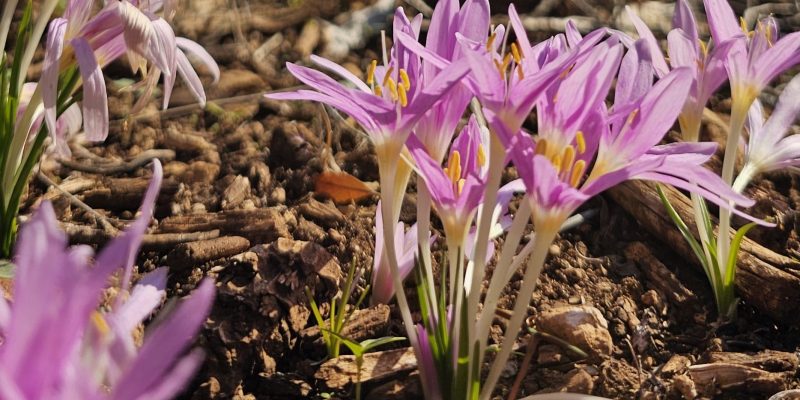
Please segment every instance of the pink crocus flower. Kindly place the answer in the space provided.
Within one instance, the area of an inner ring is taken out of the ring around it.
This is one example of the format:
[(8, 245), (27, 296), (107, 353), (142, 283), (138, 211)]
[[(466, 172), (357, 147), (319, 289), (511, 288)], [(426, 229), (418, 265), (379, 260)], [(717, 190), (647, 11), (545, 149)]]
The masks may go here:
[[(175, 396), (192, 377), (202, 358), (198, 350), (182, 356), (204, 321), (214, 298), (214, 286), (212, 280), (203, 281), (191, 296), (176, 307), (167, 318), (150, 328), (139, 350), (133, 344), (132, 329), (150, 315), (161, 300), (166, 279), (165, 270), (161, 269), (145, 277), (132, 291), (130, 297), (105, 314), (97, 311), (99, 299), (111, 274), (127, 266), (130, 253), (137, 251), (143, 230), (152, 215), (154, 196), (146, 196), (140, 217), (128, 231), (108, 244), (95, 258), (88, 246), (67, 247), (67, 236), (59, 230), (52, 206), (44, 202), (32, 219), (22, 228), (15, 258), (18, 273), (15, 277), (13, 303), (0, 298), (0, 398), (11, 400), (40, 399), (130, 399), (142, 398), (165, 399)], [(157, 161), (149, 193), (156, 192), (160, 182), (161, 169)]]
[[(698, 141), (703, 110), (714, 92), (727, 80), (726, 61), (730, 52), (737, 40), (716, 41), (712, 44), (708, 44), (700, 39), (694, 15), (686, 0), (677, 0), (675, 7), (673, 26), (667, 37), (669, 56), (669, 65), (664, 57), (657, 40), (645, 23), (628, 7), (628, 12), (650, 57), (647, 57), (657, 76), (662, 77), (672, 68), (686, 67), (691, 72), (693, 79), (692, 86), (679, 118), (684, 139), (688, 141)], [(622, 67), (630, 69), (632, 59)], [(636, 56), (637, 52), (632, 52), (628, 54)]]
[(728, 55), (727, 68), (734, 102), (743, 108), (742, 114), (746, 113), (751, 103), (757, 96), (776, 76), (800, 62), (800, 32), (794, 32), (780, 39), (775, 18), (769, 17), (759, 22), (754, 31), (748, 31), (742, 20), (737, 19), (729, 3), (723, 0), (704, 0), (709, 27), (715, 43), (723, 43), (729, 40), (735, 41)]
[(202, 47), (186, 39), (176, 38), (172, 29), (165, 20), (155, 15), (164, 2), (154, 2), (145, 10), (140, 9), (138, 2), (125, 0), (108, 2), (106, 6), (95, 15), (91, 15), (94, 0), (70, 0), (67, 5), (63, 17), (52, 19), (46, 39), (46, 49), (41, 81), (42, 89), (42, 99), (45, 109), (45, 120), (49, 129), (54, 133), (58, 76), (73, 59), (77, 62), (83, 85), (83, 107), (84, 129), (89, 140), (103, 141), (108, 133), (108, 114), (106, 89), (102, 68), (127, 53), (135, 70), (147, 71), (146, 60), (154, 65), (145, 79), (146, 93), (150, 93), (160, 74), (165, 74), (164, 107), (166, 107), (177, 75), (183, 76), (192, 92), (201, 103), (205, 103), (205, 95), (199, 78), (180, 47), (192, 53), (207, 66), (217, 81), (219, 72), (215, 62)]
[(749, 139), (745, 155), (745, 164), (734, 183), (734, 189), (741, 192), (754, 177), (762, 173), (800, 165), (800, 135), (790, 134), (792, 125), (800, 112), (800, 76), (792, 79), (784, 89), (773, 112), (765, 123), (762, 106), (758, 100), (754, 102), (749, 111), (748, 117)]

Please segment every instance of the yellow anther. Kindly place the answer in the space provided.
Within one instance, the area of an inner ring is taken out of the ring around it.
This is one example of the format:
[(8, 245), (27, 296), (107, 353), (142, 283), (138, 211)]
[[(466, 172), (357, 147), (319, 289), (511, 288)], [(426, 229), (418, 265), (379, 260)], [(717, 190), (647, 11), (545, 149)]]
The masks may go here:
[(640, 110), (638, 108), (634, 110), (633, 110), (629, 116), (628, 115), (627, 122), (625, 123), (629, 124), (633, 123), (634, 120), (638, 114)]
[(375, 95), (380, 96), (384, 95), (383, 94), (382, 91), (381, 86), (376, 86), (375, 85), (374, 90)]
[(575, 164), (572, 171), (569, 182), (572, 187), (577, 187), (585, 171), (586, 165), (585, 160), (578, 160)]
[(404, 85), (399, 85), (398, 88), (398, 95), (400, 103), (402, 107), (406, 107), (408, 105), (408, 101), (407, 97), (406, 88)]
[(545, 155), (547, 152), (547, 142), (545, 139), (541, 138), (539, 139), (538, 139), (536, 143), (535, 154), (538, 155)]
[(91, 316), (91, 320), (94, 325), (100, 336), (105, 336), (109, 334), (110, 329), (106, 321), (103, 317), (101, 313), (94, 311)]
[(461, 164), (460, 155), (459, 151), (455, 150), (451, 153), (448, 162), (448, 166), (445, 171), (451, 181), (456, 185), (461, 177)]
[(371, 86), (372, 85), (374, 84), (374, 77), (377, 65), (377, 60), (372, 60), (372, 61), (369, 66), (367, 72), (367, 84)]
[(749, 34), (748, 27), (747, 29), (747, 24), (744, 18), (742, 17), (740, 17), (740, 25), (742, 30), (745, 34)]
[(567, 146), (564, 150), (561, 156), (561, 162), (559, 170), (562, 171), (569, 171), (569, 169), (572, 165), (575, 160), (575, 149), (571, 146)]
[(386, 72), (383, 79), (382, 84), (384, 86), (386, 86), (389, 80), (392, 79), (391, 76), (392, 73), (394, 69), (394, 67), (390, 67)]
[(487, 51), (491, 51), (492, 47), (497, 35), (495, 34), (497, 33), (492, 33), (489, 37), (486, 44), (486, 49)]
[(520, 54), (519, 50), (516, 44), (517, 43), (512, 43), (511, 46), (511, 50), (515, 63), (520, 64), (521, 64), (521, 60), (522, 58)]
[(462, 179), (459, 179), (456, 185), (457, 187), (457, 193), (460, 195), (462, 193), (465, 182), (465, 179), (461, 178)]
[(562, 161), (562, 155), (560, 154), (555, 154), (550, 157), (550, 161), (553, 166), (556, 170), (559, 175), (561, 171)]
[(708, 48), (706, 42), (700, 39), (698, 39), (699, 44), (701, 51), (704, 56), (707, 56), (708, 54)]
[(399, 71), (400, 78), (402, 83), (402, 85), (406, 91), (410, 90), (411, 86), (410, 80), (406, 70), (401, 68)]
[(486, 163), (486, 155), (483, 147), (484, 146), (479, 144), (477, 150), (477, 161), (479, 166), (482, 167), (487, 164)]
[(574, 68), (575, 64), (572, 64), (563, 71), (559, 76), (560, 79), (565, 79), (569, 74), (572, 70)]
[(395, 81), (391, 78), (386, 79), (386, 86), (389, 90), (393, 101), (397, 101), (398, 99), (398, 94), (397, 85)]
[(585, 153), (586, 149), (586, 144), (584, 136), (582, 131), (578, 131), (576, 134), (575, 139), (577, 145), (577, 149), (579, 155)]
[(505, 71), (508, 67), (509, 66), (512, 59), (512, 55), (507, 53), (504, 57), (503, 60), (502, 66), (502, 70)]

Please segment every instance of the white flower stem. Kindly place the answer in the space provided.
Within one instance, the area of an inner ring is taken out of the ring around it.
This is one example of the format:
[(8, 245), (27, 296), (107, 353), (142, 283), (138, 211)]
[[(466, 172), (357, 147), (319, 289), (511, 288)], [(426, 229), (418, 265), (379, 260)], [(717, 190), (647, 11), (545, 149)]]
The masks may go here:
[[(538, 231), (533, 240), (533, 250), (522, 281), (522, 285), (517, 295), (511, 318), (507, 325), (500, 351), (493, 362), (486, 380), (481, 390), (480, 399), (485, 400), (489, 399), (498, 380), (509, 358), (521, 324), (527, 315), (527, 310), (531, 297), (548, 254), (548, 250), (557, 233), (557, 229)], [(560, 224), (553, 224), (556, 228)]]
[(525, 228), (528, 224), (531, 212), (530, 205), (527, 200), (523, 200), (513, 219), (512, 224), (506, 237), (503, 246), (498, 262), (495, 268), (488, 288), (485, 296), (483, 310), (477, 324), (477, 337), (481, 342), (480, 353), (477, 362), (482, 362), (483, 357), (486, 346), (486, 338), (488, 334), (489, 327), (493, 321), (495, 309), (503, 288), (508, 282), (508, 275), (513, 276), (512, 258), (516, 253), (517, 248), (524, 233)]
[[(735, 96), (731, 112), (731, 123), (726, 145), (722, 170), (722, 179), (728, 186), (732, 184), (739, 141), (747, 115), (748, 109), (753, 100), (747, 101), (740, 96)], [(718, 236), (717, 243), (717, 258), (723, 277), (725, 274), (730, 248), (730, 236), (729, 232), (731, 220), (731, 212), (728, 208), (720, 207)]]
[[(417, 177), (417, 230), (418, 246), (421, 250), (420, 257), (422, 261), (421, 264), (425, 270), (425, 278), (428, 282), (428, 295), (432, 304), (436, 304), (436, 295), (435, 282), (433, 274), (431, 254), (429, 242), (430, 232), (431, 199), (429, 190), (423, 179)], [(431, 307), (430, 311), (435, 320), (438, 320), (438, 307)]]
[[(42, 90), (40, 85), (37, 85), (25, 110), (21, 119), (16, 121), (13, 136), (8, 150), (7, 157), (3, 171), (2, 183), (3, 192), (10, 196), (14, 187), (18, 168), (23, 160), (24, 151), (24, 147), (27, 142), (28, 136), (36, 114), (42, 103)], [(9, 205), (10, 197), (3, 199), (5, 206)]]
[(6, 0), (3, 10), (2, 16), (0, 19), (0, 52), (4, 51), (10, 27), (16, 7), (18, 0)]
[(40, 13), (36, 20), (29, 40), (26, 46), (20, 61), (20, 73), (17, 84), (17, 87), (21, 88), (27, 75), (27, 71), (33, 58), (35, 51), (39, 44), (45, 29), (58, 3), (58, 0), (46, 0), (39, 9)]

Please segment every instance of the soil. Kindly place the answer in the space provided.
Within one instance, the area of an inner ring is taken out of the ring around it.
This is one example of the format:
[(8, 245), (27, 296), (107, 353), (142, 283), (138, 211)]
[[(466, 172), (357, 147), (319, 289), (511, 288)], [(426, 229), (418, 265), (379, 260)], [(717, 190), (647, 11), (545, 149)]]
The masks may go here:
[[(336, 203), (315, 191), (315, 179), (334, 165), (374, 188), (378, 169), (368, 140), (353, 122), (330, 111), (331, 131), (327, 130), (323, 107), (311, 103), (266, 101), (260, 93), (298, 85), (284, 68), (285, 61), (307, 62), (309, 53), (327, 54), (326, 24), (344, 24), (351, 12), (371, 5), (355, 1), (198, 0), (184, 3), (174, 23), (178, 34), (201, 42), (219, 62), (223, 73), (218, 84), (208, 86), (209, 106), (201, 110), (184, 87), (176, 88), (170, 110), (159, 111), (160, 98), (155, 98), (139, 116), (128, 116), (136, 95), (116, 89), (130, 74), (122, 62), (108, 68), (111, 124), (109, 139), (103, 144), (72, 142), (72, 163), (44, 162), (42, 172), (94, 209), (92, 213), (75, 206), (69, 197), (38, 180), (33, 181), (23, 213), (29, 213), (43, 197), (52, 200), (73, 242), (101, 244), (113, 234), (106, 224), (119, 228), (134, 217), (151, 169), (128, 161), (152, 153), (162, 158), (166, 177), (149, 237), (138, 260), (138, 274), (163, 265), (170, 266), (169, 295), (187, 295), (205, 275), (218, 281), (218, 299), (197, 344), (206, 351), (206, 363), (182, 397), (188, 399), (225, 398), (250, 399), (318, 398), (353, 398), (353, 385), (325, 357), (304, 289), (308, 288), (325, 314), (349, 267), (367, 271), (372, 264), (374, 214), (377, 198), (374, 194), (359, 200)], [(585, 207), (600, 212), (557, 238), (529, 307), (533, 322), (544, 312), (568, 305), (595, 307), (605, 319), (612, 343), (610, 354), (582, 358), (554, 340), (532, 340), (528, 334), (518, 338), (519, 353), (536, 352), (521, 378), (519, 396), (546, 391), (571, 390), (620, 399), (692, 398), (763, 399), (783, 389), (800, 387), (796, 354), (800, 341), (797, 327), (772, 320), (745, 302), (739, 305), (737, 322), (718, 324), (712, 295), (702, 269), (650, 234), (608, 197), (598, 196)], [(755, 216), (784, 216), (778, 229), (757, 229), (749, 236), (777, 253), (797, 257), (800, 246), (797, 235), (800, 185), (796, 176), (777, 173), (755, 183)], [(420, 398), (418, 379), (412, 363), (363, 384), (366, 398)], [(366, 308), (348, 333), (359, 339), (405, 334), (396, 308)], [(615, 17), (614, 4), (574, 2), (544, 10), (517, 1), (521, 14), (534, 11), (544, 17), (587, 15), (581, 4), (601, 10), (601, 24)], [(377, 35), (334, 60), (361, 76), (379, 47)], [(523, 355), (512, 358), (495, 396), (505, 398), (522, 366)], [(413, 223), (415, 196), (411, 185), (401, 219)], [(520, 273), (506, 290), (499, 307), (510, 310)], [(498, 316), (491, 341), (501, 338), (504, 320)], [(407, 343), (386, 347), (400, 356)], [(721, 369), (689, 368), (709, 362)], [(501, 13), (506, 6), (493, 4), (494, 13)], [(716, 109), (724, 109), (726, 103), (718, 98)], [(362, 276), (357, 293), (365, 286)]]

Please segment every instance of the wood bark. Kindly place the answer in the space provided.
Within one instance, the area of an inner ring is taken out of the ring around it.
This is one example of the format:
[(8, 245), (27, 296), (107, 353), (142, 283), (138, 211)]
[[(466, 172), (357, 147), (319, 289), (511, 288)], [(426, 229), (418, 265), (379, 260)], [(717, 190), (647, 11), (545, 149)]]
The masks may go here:
[[(800, 322), (800, 314), (796, 311), (800, 306), (800, 263), (788, 257), (776, 253), (745, 237), (742, 243), (737, 264), (735, 284), (738, 296), (748, 303), (777, 321), (789, 324)], [(641, 181), (629, 181), (614, 188), (609, 191), (611, 198), (636, 219), (644, 228), (693, 264), (699, 266), (698, 260), (671, 220), (657, 193), (655, 184)], [(665, 194), (677, 212), (693, 232), (697, 232), (692, 211), (691, 200), (672, 187), (663, 187)]]

